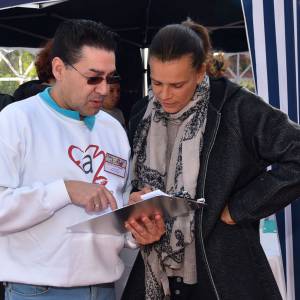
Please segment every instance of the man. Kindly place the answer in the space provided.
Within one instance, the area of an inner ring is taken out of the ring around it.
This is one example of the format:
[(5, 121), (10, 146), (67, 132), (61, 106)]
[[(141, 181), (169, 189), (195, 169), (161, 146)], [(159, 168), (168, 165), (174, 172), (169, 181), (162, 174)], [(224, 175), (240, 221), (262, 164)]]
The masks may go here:
[(61, 24), (54, 37), (52, 52), (52, 69), (55, 80), (54, 86), (35, 96), (9, 106), (1, 112), (0, 123), (0, 142), (1, 146), (0, 161), (0, 232), (0, 253), (2, 265), (0, 272), (0, 280), (6, 282), (6, 298), (13, 300), (27, 299), (34, 295), (36, 299), (71, 300), (92, 299), (115, 299), (111, 283), (118, 279), (123, 272), (124, 266), (118, 255), (124, 244), (124, 236), (113, 236), (90, 233), (71, 233), (66, 229), (69, 225), (123, 205), (125, 199), (130, 149), (125, 132), (120, 123), (104, 112), (98, 113), (110, 84), (118, 79), (115, 68), (115, 50), (116, 46), (113, 33), (100, 24), (85, 20), (70, 20)]

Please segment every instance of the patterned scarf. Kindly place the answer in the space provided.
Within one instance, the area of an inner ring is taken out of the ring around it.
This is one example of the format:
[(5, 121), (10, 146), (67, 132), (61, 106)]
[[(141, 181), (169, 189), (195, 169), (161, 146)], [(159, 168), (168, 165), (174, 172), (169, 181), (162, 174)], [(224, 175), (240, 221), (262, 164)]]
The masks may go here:
[[(209, 94), (209, 79), (206, 75), (196, 90), (191, 101), (178, 113), (172, 114), (166, 113), (150, 89), (149, 96), (149, 103), (144, 116), (137, 129), (133, 144), (133, 175), (132, 186), (141, 190), (145, 185), (172, 194), (185, 191), (187, 196), (191, 198), (195, 197), (198, 174), (200, 169), (200, 154), (202, 149), (204, 132), (206, 123)], [(158, 242), (145, 246), (141, 250), (145, 265), (146, 299), (159, 300), (170, 294), (168, 276), (182, 276), (185, 283), (192, 284), (197, 283), (197, 277), (195, 263), (194, 212), (166, 220), (166, 232)], [(170, 121), (177, 121), (179, 126), (172, 152), (169, 165), (166, 164), (167, 144), (167, 126)]]

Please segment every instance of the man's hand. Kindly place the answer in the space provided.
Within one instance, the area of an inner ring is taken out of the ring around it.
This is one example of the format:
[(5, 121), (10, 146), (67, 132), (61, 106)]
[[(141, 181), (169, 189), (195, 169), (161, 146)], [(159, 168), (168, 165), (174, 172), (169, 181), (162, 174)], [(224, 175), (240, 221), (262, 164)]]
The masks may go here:
[(73, 204), (84, 207), (87, 212), (95, 212), (103, 210), (110, 206), (112, 210), (117, 209), (117, 204), (115, 199), (111, 192), (104, 186), (102, 185), (89, 183), (81, 181), (75, 181), (69, 180), (71, 181), (65, 181), (65, 185), (68, 192), (71, 200)]
[(233, 225), (237, 223), (231, 218), (231, 217), (228, 207), (228, 206), (227, 204), (222, 212), (221, 217), (221, 221), (229, 225)]
[(129, 219), (125, 224), (126, 229), (128, 229), (133, 235), (135, 239), (139, 244), (144, 245), (151, 244), (155, 242), (160, 240), (161, 236), (165, 233), (165, 225), (161, 215), (157, 213), (156, 215), (155, 213), (153, 220), (146, 216), (144, 216), (138, 221), (134, 219)]

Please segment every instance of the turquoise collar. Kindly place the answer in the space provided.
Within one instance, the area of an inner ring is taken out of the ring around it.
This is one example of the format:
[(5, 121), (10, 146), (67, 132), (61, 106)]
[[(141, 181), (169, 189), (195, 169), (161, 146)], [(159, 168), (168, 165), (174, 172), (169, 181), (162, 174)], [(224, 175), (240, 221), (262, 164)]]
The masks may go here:
[(63, 115), (70, 118), (77, 120), (82, 120), (88, 128), (91, 130), (93, 129), (95, 122), (95, 115), (84, 117), (81, 119), (79, 112), (66, 109), (62, 108), (56, 103), (52, 97), (51, 98), (50, 91), (51, 87), (47, 87), (43, 92), (39, 93), (39, 95), (46, 104), (47, 104), (53, 109)]

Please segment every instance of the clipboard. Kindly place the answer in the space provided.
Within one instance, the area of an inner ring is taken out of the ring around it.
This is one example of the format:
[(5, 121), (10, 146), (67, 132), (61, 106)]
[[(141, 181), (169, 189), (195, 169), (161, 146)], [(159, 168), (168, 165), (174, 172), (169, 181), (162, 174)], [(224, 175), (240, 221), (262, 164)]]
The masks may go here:
[(106, 213), (96, 217), (85, 220), (67, 227), (70, 232), (77, 233), (90, 233), (116, 235), (120, 235), (126, 233), (125, 222), (130, 218), (138, 219), (145, 215), (150, 218), (154, 216), (154, 214), (158, 212), (162, 215), (164, 219), (183, 215), (188, 213), (192, 210), (196, 210), (205, 205), (204, 199), (195, 200), (168, 195), (159, 190), (154, 191), (143, 195), (141, 201)]

